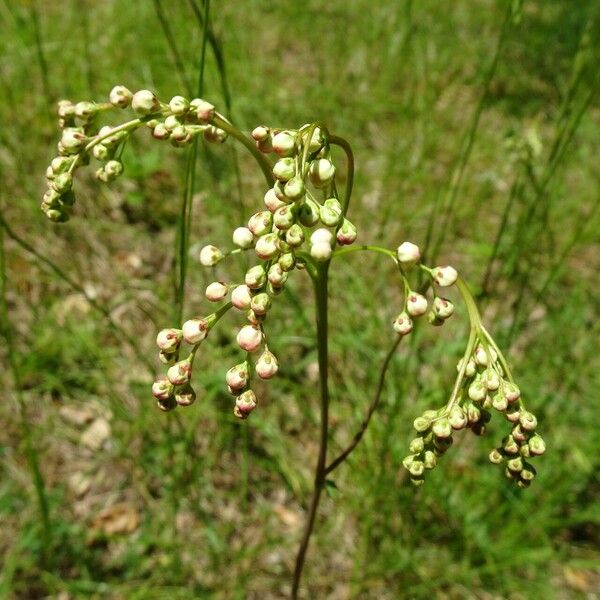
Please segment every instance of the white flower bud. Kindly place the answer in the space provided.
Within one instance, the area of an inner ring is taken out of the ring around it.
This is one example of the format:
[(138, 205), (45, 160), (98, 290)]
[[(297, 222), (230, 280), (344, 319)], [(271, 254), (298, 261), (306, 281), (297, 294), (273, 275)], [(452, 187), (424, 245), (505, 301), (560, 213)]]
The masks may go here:
[(521, 428), (526, 431), (530, 432), (535, 430), (537, 426), (537, 419), (531, 412), (525, 411), (521, 415), (519, 420)]
[(281, 157), (289, 157), (295, 153), (295, 137), (293, 133), (288, 131), (283, 131), (274, 135), (272, 139), (272, 149)]
[(148, 90), (140, 90), (133, 95), (131, 103), (133, 110), (140, 114), (145, 115), (158, 111), (160, 107), (160, 104), (154, 93)]
[(93, 118), (98, 112), (98, 107), (95, 103), (86, 101), (82, 101), (75, 105), (75, 113), (78, 118), (84, 121), (87, 121)]
[(397, 250), (397, 255), (398, 259), (402, 266), (409, 267), (419, 262), (420, 258), (420, 250), (418, 246), (410, 242), (405, 241), (399, 246)]
[(55, 176), (51, 182), (51, 186), (55, 191), (61, 195), (72, 189), (73, 183), (73, 176), (69, 173), (62, 173)]
[(449, 438), (452, 434), (452, 428), (450, 423), (447, 418), (441, 418), (436, 420), (435, 420), (432, 426), (432, 430), (435, 436), (441, 438)]
[(276, 358), (269, 350), (265, 350), (261, 355), (256, 363), (255, 368), (256, 372), (260, 378), (265, 379), (270, 379), (277, 373), (278, 369), (278, 362)]
[(492, 368), (488, 368), (484, 374), (484, 380), (486, 387), (489, 391), (496, 391), (500, 386), (500, 379), (496, 371)]
[(185, 384), (190, 382), (191, 376), (191, 363), (189, 359), (185, 359), (176, 363), (167, 370), (167, 377), (170, 383), (176, 386)]
[(57, 112), (58, 116), (62, 119), (72, 119), (75, 115), (75, 105), (71, 101), (67, 100), (60, 100), (57, 104)]
[(285, 206), (285, 202), (284, 202), (278, 198), (273, 188), (270, 188), (266, 193), (264, 197), (264, 203), (268, 210), (273, 213), (280, 207)]
[(450, 424), (453, 429), (458, 430), (465, 428), (467, 424), (467, 417), (463, 410), (460, 406), (454, 406), (451, 410), (448, 419)]
[(123, 165), (120, 161), (116, 160), (110, 160), (105, 164), (103, 169), (106, 176), (106, 181), (112, 181), (122, 174), (123, 170)]
[(270, 233), (272, 226), (272, 216), (271, 212), (267, 211), (261, 211), (251, 216), (248, 222), (248, 229), (257, 237)]
[(56, 157), (50, 162), (50, 167), (54, 175), (62, 173), (67, 172), (71, 165), (73, 161), (73, 159), (66, 157)]
[(240, 310), (247, 310), (250, 306), (252, 296), (251, 295), (250, 288), (246, 285), (239, 285), (232, 290), (231, 295), (231, 300), (234, 307)]
[(413, 328), (413, 323), (409, 316), (406, 312), (402, 312), (393, 322), (393, 328), (396, 332), (402, 336), (408, 335), (412, 332)]
[(116, 85), (118, 86), (113, 87), (109, 94), (109, 102), (114, 106), (120, 108), (127, 108), (130, 104), (132, 100), (133, 96), (132, 92), (126, 87), (121, 85)]
[(216, 265), (223, 257), (223, 253), (216, 247), (212, 245), (207, 245), (202, 248), (199, 256), (199, 260), (202, 265), (207, 267)]
[(189, 109), (190, 104), (188, 100), (184, 97), (179, 95), (172, 98), (169, 103), (169, 108), (173, 114), (179, 116), (183, 116)]
[(441, 319), (446, 319), (450, 317), (454, 312), (454, 304), (450, 301), (444, 298), (439, 297), (435, 297), (433, 303), (433, 311), (435, 315)]
[(252, 352), (258, 349), (262, 342), (263, 334), (259, 327), (255, 325), (246, 325), (239, 330), (236, 339), (239, 346), (245, 351)]
[(81, 150), (87, 141), (87, 137), (84, 133), (82, 128), (69, 127), (63, 130), (60, 143), (66, 154), (76, 154)]
[(164, 401), (173, 395), (174, 387), (165, 376), (160, 376), (152, 385), (152, 393), (157, 400)]
[(227, 384), (232, 391), (238, 391), (243, 389), (247, 385), (249, 376), (247, 361), (234, 366), (227, 371), (225, 379)]
[(239, 227), (234, 230), (232, 237), (234, 245), (235, 245), (243, 249), (247, 249), (251, 248), (254, 244), (254, 237), (251, 231), (246, 227)]
[(477, 380), (472, 382), (469, 386), (468, 391), (468, 395), (471, 400), (476, 401), (481, 401), (485, 399), (487, 395), (487, 391), (486, 388), (481, 381)]
[(357, 230), (355, 226), (348, 220), (344, 218), (342, 225), (337, 232), (336, 236), (337, 242), (341, 245), (348, 245), (353, 244), (357, 237)]
[(198, 120), (207, 122), (213, 119), (215, 115), (215, 107), (210, 103), (204, 100), (200, 99), (194, 99), (190, 104), (190, 108), (196, 111), (196, 115)]
[(296, 174), (296, 169), (295, 160), (292, 158), (282, 158), (277, 161), (273, 167), (272, 171), (275, 178), (281, 181), (286, 182), (292, 178)]
[(286, 230), (290, 228), (294, 223), (295, 219), (295, 211), (293, 205), (284, 205), (276, 210), (273, 216), (273, 222), (276, 227), (280, 230)]
[(250, 133), (253, 139), (258, 142), (262, 142), (268, 139), (270, 135), (270, 131), (268, 127), (264, 126), (258, 126)]
[(268, 281), (271, 283), (273, 287), (278, 288), (284, 285), (288, 278), (288, 273), (285, 272), (278, 263), (274, 263), (269, 269), (268, 274)]
[(285, 238), (286, 241), (289, 246), (294, 248), (302, 245), (305, 239), (304, 231), (301, 226), (297, 224), (294, 224), (286, 231)]
[(406, 309), (409, 315), (415, 317), (423, 315), (427, 310), (428, 305), (427, 300), (424, 296), (416, 292), (410, 292), (407, 299), (406, 305), (407, 305)]
[(503, 384), (502, 391), (503, 393), (509, 403), (513, 403), (519, 399), (521, 395), (519, 388), (513, 383), (506, 382)]
[(335, 174), (335, 168), (330, 160), (322, 158), (323, 159), (318, 159), (312, 162), (309, 168), (309, 177), (312, 184), (317, 188), (321, 188), (331, 183)]
[(255, 252), (258, 257), (264, 260), (267, 260), (275, 256), (278, 252), (278, 243), (277, 234), (269, 233), (258, 238), (255, 247)]
[(326, 242), (318, 242), (320, 243), (313, 244), (310, 249), (310, 253), (313, 258), (318, 261), (325, 261), (330, 259), (332, 254), (332, 249), (330, 243)]
[(228, 292), (228, 287), (222, 282), (216, 281), (209, 284), (206, 289), (205, 295), (208, 300), (212, 302), (218, 302), (222, 300), (227, 296)]
[(183, 339), (189, 344), (196, 344), (205, 339), (208, 334), (208, 324), (203, 318), (196, 318), (186, 321), (182, 326)]
[(251, 390), (247, 390), (240, 395), (236, 398), (235, 409), (234, 414), (240, 418), (246, 418), (255, 408), (257, 404), (255, 393)]
[(258, 289), (262, 287), (265, 283), (266, 279), (266, 273), (264, 267), (261, 265), (255, 265), (246, 272), (245, 278), (245, 282), (248, 287), (252, 290)]
[(488, 366), (489, 360), (488, 352), (491, 357), (493, 363), (495, 363), (497, 358), (497, 354), (493, 348), (488, 348), (487, 352), (483, 346), (479, 344), (475, 350), (474, 357), (475, 362), (480, 366), (484, 367)]
[(110, 154), (109, 149), (103, 144), (96, 144), (92, 149), (92, 154), (94, 158), (100, 161), (105, 161), (109, 158)]
[(312, 233), (310, 238), (311, 244), (324, 243), (332, 244), (331, 243), (333, 239), (333, 235), (331, 231), (327, 229), (323, 228), (319, 228)]
[(453, 285), (457, 281), (458, 275), (457, 271), (453, 267), (449, 266), (441, 266), (433, 268), (433, 277), (436, 284), (441, 287), (447, 287)]
[(183, 338), (182, 329), (167, 328), (160, 331), (157, 335), (156, 342), (159, 349), (167, 353), (174, 353), (178, 348)]

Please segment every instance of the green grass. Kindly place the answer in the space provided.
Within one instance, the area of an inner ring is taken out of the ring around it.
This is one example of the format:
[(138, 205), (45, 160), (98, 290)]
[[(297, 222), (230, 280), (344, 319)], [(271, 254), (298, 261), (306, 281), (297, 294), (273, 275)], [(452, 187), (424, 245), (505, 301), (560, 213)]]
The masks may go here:
[[(549, 445), (532, 488), (516, 492), (487, 459), (503, 425), (493, 424), (484, 439), (463, 435), (421, 489), (412, 489), (401, 468), (414, 417), (427, 407), (444, 403), (467, 328), (463, 309), (440, 331), (422, 327), (393, 360), (380, 407), (360, 447), (339, 471), (322, 504), (305, 571), (306, 598), (579, 598), (600, 592), (600, 439), (597, 402), (600, 380), (597, 274), (600, 265), (598, 239), (600, 123), (597, 68), (600, 15), (596, 3), (524, 0), (520, 21), (509, 21), (494, 71), (485, 89), (505, 14), (505, 2), (462, 0), (442, 6), (433, 0), (211, 3), (211, 26), (222, 51), (231, 98), (230, 113), (243, 130), (260, 123), (294, 127), (318, 118), (352, 143), (358, 163), (351, 218), (359, 227), (359, 240), (395, 247), (406, 238), (424, 245), (433, 218), (431, 249), (439, 245), (439, 260), (454, 263), (480, 296), (485, 322), (501, 341)], [(261, 390), (262, 405), (246, 423), (235, 422), (223, 383), (224, 369), (236, 362), (234, 318), (227, 317), (202, 350), (197, 371), (198, 403), (174, 417), (157, 411), (149, 392), (150, 372), (142, 357), (158, 372), (153, 340), (157, 329), (173, 324), (176, 232), (187, 170), (185, 153), (150, 142), (142, 132), (125, 150), (126, 177), (109, 187), (96, 184), (89, 169), (81, 169), (76, 217), (66, 226), (51, 226), (39, 210), (46, 164), (53, 155), (57, 134), (49, 98), (102, 99), (114, 84), (155, 89), (162, 99), (182, 92), (181, 81), (197, 82), (203, 31), (190, 2), (162, 4), (186, 73), (179, 71), (152, 2), (67, 2), (55, 5), (0, 2), (0, 200), (3, 220), (29, 249), (4, 230), (9, 320), (14, 349), (3, 340), (0, 350), (0, 598), (145, 598), (279, 599), (287, 594), (316, 459), (318, 409), (310, 282), (301, 273), (273, 309), (271, 344), (281, 360), (281, 375)], [(377, 381), (378, 366), (393, 338), (390, 325), (402, 298), (386, 264), (357, 254), (332, 267), (332, 451), (341, 449), (359, 425)], [(233, 152), (226, 147), (199, 147), (189, 243), (228, 243), (231, 229), (255, 211), (264, 193), (261, 175), (243, 149)], [(53, 537), (48, 549), (19, 413), (20, 395), (45, 484)], [(64, 418), (65, 406), (109, 420), (112, 432), (102, 449), (93, 451), (81, 444), (82, 426)], [(120, 503), (141, 517), (135, 532), (106, 534), (95, 525), (100, 512)], [(191, 259), (187, 267), (185, 315), (203, 312), (203, 289), (213, 276)], [(222, 75), (209, 37), (204, 78), (205, 96), (224, 107)], [(245, 264), (241, 258), (218, 270), (223, 277), (239, 277)], [(73, 475), (88, 480), (88, 491), (78, 495)], [(449, 218), (431, 212), (452, 200)], [(17, 391), (9, 365), (10, 352), (21, 384)]]

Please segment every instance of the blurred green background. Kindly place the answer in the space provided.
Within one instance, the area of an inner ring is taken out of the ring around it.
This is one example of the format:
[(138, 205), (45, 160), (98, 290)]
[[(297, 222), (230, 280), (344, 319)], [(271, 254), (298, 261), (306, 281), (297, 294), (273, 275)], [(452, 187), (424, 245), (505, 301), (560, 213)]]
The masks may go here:
[[(292, 128), (317, 118), (354, 145), (358, 174), (350, 217), (359, 227), (359, 240), (395, 247), (405, 239), (439, 250), (439, 259), (457, 266), (479, 298), (485, 321), (503, 347), (549, 447), (537, 464), (539, 476), (529, 490), (516, 490), (486, 458), (506, 427), (496, 418), (483, 439), (463, 434), (422, 488), (412, 489), (401, 468), (415, 415), (446, 402), (468, 327), (464, 308), (441, 331), (422, 326), (394, 358), (381, 405), (361, 446), (335, 474), (336, 488), (323, 500), (304, 576), (304, 598), (359, 599), (438, 598), (600, 598), (600, 436), (597, 272), (599, 268), (600, 132), (599, 82), (600, 4), (596, 1), (389, 0), (213, 1), (210, 8), (211, 42), (207, 50), (205, 95), (246, 131), (261, 123)], [(184, 186), (186, 151), (157, 144), (141, 131), (124, 152), (126, 175), (110, 187), (94, 181), (92, 168), (79, 170), (76, 216), (62, 227), (50, 224), (39, 210), (45, 170), (58, 138), (53, 106), (58, 98), (104, 100), (114, 84), (154, 89), (163, 101), (196, 85), (202, 36), (202, 1), (1, 1), (0, 6), (0, 194), (5, 273), (5, 296), (0, 353), (0, 598), (166, 598), (265, 599), (286, 597), (303, 523), (317, 448), (316, 353), (312, 334), (313, 304), (308, 278), (299, 273), (270, 318), (273, 350), (281, 358), (280, 376), (260, 390), (261, 406), (247, 422), (236, 422), (223, 383), (224, 370), (237, 362), (234, 319), (228, 317), (203, 348), (195, 381), (200, 400), (176, 417), (157, 411), (149, 390), (153, 371), (161, 372), (153, 344), (157, 329), (173, 325), (174, 240)], [(376, 384), (377, 368), (394, 336), (389, 324), (400, 308), (401, 292), (386, 263), (353, 254), (332, 269), (332, 451), (340, 449), (358, 427)], [(200, 148), (191, 244), (229, 244), (230, 232), (260, 206), (265, 187), (253, 161), (232, 143)], [(191, 262), (184, 314), (204, 313), (203, 289), (214, 275)], [(36, 491), (43, 483), (51, 528), (48, 536)], [(239, 278), (245, 263), (233, 260), (218, 275)], [(228, 107), (214, 48), (221, 56), (231, 100)]]

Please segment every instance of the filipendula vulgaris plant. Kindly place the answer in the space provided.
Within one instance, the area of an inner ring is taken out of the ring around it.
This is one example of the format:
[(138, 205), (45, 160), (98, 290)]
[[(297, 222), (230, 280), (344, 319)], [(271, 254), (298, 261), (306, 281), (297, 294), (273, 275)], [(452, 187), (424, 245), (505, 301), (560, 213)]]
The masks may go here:
[[(138, 129), (148, 129), (152, 137), (182, 148), (200, 135), (209, 143), (222, 143), (230, 136), (243, 144), (256, 159), (268, 184), (260, 210), (233, 231), (227, 248), (206, 244), (199, 253), (200, 264), (208, 268), (241, 251), (255, 254), (256, 262), (241, 281), (215, 281), (206, 288), (206, 299), (220, 306), (215, 310), (158, 332), (156, 343), (166, 372), (152, 384), (152, 392), (161, 411), (191, 406), (197, 397), (192, 385), (195, 356), (223, 315), (232, 310), (240, 312), (240, 325), (236, 340), (240, 350), (240, 361), (224, 372), (224, 383), (233, 398), (232, 409), (235, 417), (246, 420), (261, 402), (251, 387), (256, 378), (267, 380), (278, 374), (279, 362), (268, 346), (268, 315), (294, 271), (307, 271), (315, 286), (321, 417), (320, 447), (307, 523), (295, 564), (291, 598), (297, 597), (306, 553), (326, 476), (344, 461), (360, 441), (381, 394), (382, 382), (360, 431), (343, 453), (327, 463), (329, 393), (328, 382), (328, 331), (327, 316), (328, 272), (332, 260), (354, 251), (376, 252), (394, 261), (403, 295), (403, 306), (391, 325), (397, 337), (381, 371), (381, 383), (398, 342), (412, 332), (415, 321), (424, 320), (434, 326), (442, 326), (454, 313), (454, 304), (443, 295), (446, 288), (457, 287), (466, 305), (471, 327), (464, 354), (457, 366), (457, 376), (444, 406), (428, 410), (414, 420), (416, 435), (403, 462), (414, 485), (422, 485), (426, 471), (434, 468), (453, 442), (454, 433), (467, 428), (480, 437), (495, 410), (508, 421), (508, 433), (488, 455), (492, 463), (505, 465), (505, 475), (521, 488), (529, 486), (537, 473), (530, 460), (546, 451), (543, 439), (536, 433), (537, 419), (528, 411), (505, 357), (483, 324), (470, 290), (453, 267), (423, 265), (418, 245), (403, 241), (395, 251), (372, 245), (356, 245), (357, 228), (347, 217), (352, 191), (354, 163), (350, 144), (317, 122), (294, 129), (279, 129), (258, 125), (248, 138), (204, 99), (176, 96), (164, 104), (148, 89), (133, 93), (121, 84), (112, 90), (106, 103), (60, 101), (58, 108), (61, 135), (57, 153), (47, 170), (47, 189), (40, 207), (53, 222), (66, 222), (75, 200), (73, 176), (78, 167), (97, 161), (96, 177), (103, 182), (113, 181), (125, 171), (120, 156), (125, 141)], [(341, 196), (336, 185), (336, 169), (330, 149), (340, 147), (346, 155), (346, 187)], [(98, 126), (99, 117), (110, 110), (132, 109), (135, 117), (117, 125)], [(419, 270), (428, 282), (417, 291), (411, 282)]]

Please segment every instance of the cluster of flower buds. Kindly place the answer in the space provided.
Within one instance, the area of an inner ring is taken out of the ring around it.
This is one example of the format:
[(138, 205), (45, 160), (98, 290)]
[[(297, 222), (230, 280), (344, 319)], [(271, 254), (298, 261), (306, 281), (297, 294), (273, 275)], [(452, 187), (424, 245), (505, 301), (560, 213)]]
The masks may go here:
[[(297, 130), (272, 130), (263, 126), (255, 128), (251, 134), (261, 151), (277, 155), (272, 168), (274, 185), (264, 195), (264, 209), (252, 215), (246, 224), (238, 227), (232, 233), (233, 249), (225, 252), (213, 245), (206, 245), (199, 251), (199, 262), (206, 267), (213, 267), (227, 256), (244, 251), (254, 252), (258, 262), (249, 268), (242, 281), (231, 283), (216, 280), (208, 285), (205, 295), (210, 302), (224, 302), (223, 310), (236, 309), (244, 314), (246, 322), (238, 330), (236, 341), (246, 358), (228, 370), (225, 376), (228, 391), (235, 396), (234, 415), (245, 420), (257, 405), (257, 398), (250, 386), (254, 375), (264, 380), (272, 378), (278, 371), (278, 361), (266, 343), (265, 322), (274, 300), (283, 290), (292, 271), (306, 267), (306, 262), (322, 262), (330, 259), (336, 245), (348, 245), (355, 241), (357, 234), (355, 226), (345, 218), (344, 208), (338, 199), (334, 183), (335, 173), (326, 133), (314, 125), (306, 125)], [(160, 357), (174, 360), (166, 378), (155, 381), (154, 388), (161, 408), (172, 408), (178, 403), (177, 396), (178, 385), (189, 387), (189, 380), (178, 384), (180, 372), (190, 378), (194, 354), (200, 341), (186, 331), (192, 327), (187, 321), (181, 329), (165, 330), (159, 334)], [(195, 345), (189, 357), (179, 363), (177, 354), (181, 340)], [(325, 199), (321, 202), (315, 197), (320, 194)]]
[[(219, 143), (226, 139), (226, 133), (211, 123), (215, 115), (214, 106), (199, 98), (188, 100), (181, 96), (175, 96), (168, 104), (160, 102), (153, 92), (144, 89), (133, 93), (121, 84), (112, 88), (107, 102), (99, 103), (85, 101), (76, 103), (62, 99), (58, 104), (59, 125), (62, 131), (61, 138), (58, 144), (58, 156), (53, 158), (47, 170), (47, 189), (43, 197), (41, 208), (49, 219), (55, 222), (64, 222), (68, 220), (70, 207), (74, 205), (73, 174), (78, 167), (89, 164), (91, 157), (101, 164), (95, 173), (101, 182), (111, 182), (122, 174), (123, 168), (120, 155), (124, 144), (129, 135), (142, 126), (148, 127), (155, 139), (168, 140), (176, 147), (184, 146), (201, 133), (207, 141)], [(99, 126), (98, 122), (102, 114), (113, 109), (128, 109), (134, 110), (136, 118), (117, 126)]]
[(505, 474), (520, 487), (528, 487), (537, 473), (528, 460), (545, 452), (544, 440), (536, 433), (537, 420), (533, 414), (526, 410), (519, 390), (506, 370), (506, 363), (488, 334), (483, 332), (457, 366), (458, 374), (453, 393), (447, 405), (438, 411), (428, 410), (413, 423), (418, 436), (409, 445), (410, 454), (405, 458), (403, 464), (410, 474), (414, 484), (419, 485), (423, 483), (424, 470), (435, 467), (437, 459), (452, 443), (453, 432), (468, 428), (476, 435), (484, 435), (492, 410), (502, 413), (512, 426), (512, 432), (502, 440), (501, 446), (490, 453), (490, 460), (497, 465), (506, 461)]
[(411, 289), (406, 274), (421, 262), (421, 253), (418, 246), (410, 242), (404, 242), (396, 249), (397, 260), (405, 286), (404, 306), (402, 311), (394, 320), (392, 325), (395, 332), (401, 336), (405, 336), (411, 333), (414, 325), (413, 320), (426, 314), (428, 322), (435, 326), (441, 326), (454, 312), (454, 304), (448, 299), (438, 294), (438, 289), (452, 286), (458, 279), (457, 271), (452, 266), (439, 266), (431, 269), (423, 265), (419, 265), (431, 278), (434, 296), (430, 307), (426, 296)]

